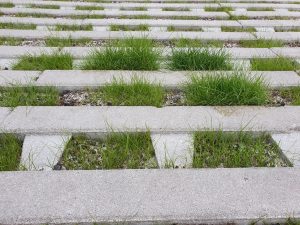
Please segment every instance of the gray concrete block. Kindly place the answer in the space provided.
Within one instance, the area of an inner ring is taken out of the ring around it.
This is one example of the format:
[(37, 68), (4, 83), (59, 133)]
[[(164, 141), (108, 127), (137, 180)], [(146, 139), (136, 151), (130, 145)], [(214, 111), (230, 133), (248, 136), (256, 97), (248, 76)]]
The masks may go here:
[(300, 32), (257, 32), (255, 33), (257, 37), (257, 38), (270, 39), (275, 40), (290, 41), (299, 41), (300, 39)]
[(192, 166), (193, 154), (193, 135), (184, 133), (174, 133), (170, 134), (151, 134), (152, 141), (155, 151), (156, 158), (158, 162), (160, 168), (187, 168)]
[(241, 26), (244, 26), (249, 27), (247, 26), (254, 27), (287, 27), (285, 28), (299, 27), (300, 25), (300, 20), (293, 20), (293, 22), (292, 24), (290, 20), (239, 20), (239, 23), (243, 25)]
[(275, 32), (274, 28), (272, 27), (255, 27), (256, 31), (259, 32)]
[(2, 123), (7, 116), (11, 113), (12, 109), (7, 107), (0, 107), (0, 124), (2, 127)]
[(271, 49), (275, 54), (286, 57), (291, 58), (300, 58), (300, 47), (287, 47), (283, 48), (271, 48)]
[(25, 136), (22, 148), (22, 152), (20, 166), (22, 169), (29, 170), (37, 170), (42, 171), (40, 170), (47, 171), (52, 170), (53, 166), (56, 165), (61, 157), (65, 147), (72, 135), (44, 135), (40, 136), (32, 135)]
[(297, 133), (277, 134), (273, 134), (272, 137), (274, 139), (281, 149), (283, 153), (289, 160), (293, 165), (295, 167), (296, 167), (300, 168), (300, 134), (299, 132)]
[(219, 129), (230, 131), (246, 130), (251, 131), (282, 132), (290, 132), (300, 130), (300, 106), (294, 106), (276, 107), (224, 106), (208, 107), (204, 106), (192, 107), (185, 106), (156, 108), (147, 106), (143, 107), (139, 106), (133, 107), (119, 106), (111, 107), (97, 106), (91, 107), (49, 107), (44, 106), (40, 107), (18, 107), (11, 113), (6, 118), (2, 124), (1, 130), (17, 133), (27, 134), (80, 133), (100, 133), (112, 131), (145, 131), (149, 130), (154, 133), (169, 132), (187, 132), (196, 130)]
[(40, 73), (39, 71), (17, 71), (5, 70), (1, 70), (0, 73), (0, 86), (22, 85), (28, 85), (33, 84), (38, 77)]
[(171, 224), (175, 223), (186, 224), (223, 224), (232, 223), (240, 225), (248, 224), (257, 220), (264, 220), (269, 223), (284, 223), (288, 217), (292, 216), (296, 219), (300, 219), (300, 196), (299, 192), (300, 182), (300, 170), (295, 168), (243, 168), (239, 169), (211, 169), (141, 170), (77, 171), (39, 172), (12, 172), (0, 173), (0, 224), (66, 224), (79, 223), (92, 224), (97, 223), (114, 224), (119, 223), (140, 224)]
[[(54, 52), (59, 50), (59, 48), (55, 47), (45, 47), (27, 46), (0, 46), (0, 58), (6, 59), (17, 58), (21, 56), (30, 54), (31, 55), (38, 55), (43, 53), (46, 54), (50, 54)], [(34, 31), (27, 30), (29, 33)], [(40, 32), (45, 32), (43, 31), (37, 31)]]

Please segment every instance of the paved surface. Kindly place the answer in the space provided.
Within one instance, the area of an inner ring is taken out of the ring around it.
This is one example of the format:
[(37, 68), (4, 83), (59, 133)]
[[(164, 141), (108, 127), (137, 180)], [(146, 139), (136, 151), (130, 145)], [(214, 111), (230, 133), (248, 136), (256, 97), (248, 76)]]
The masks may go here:
[(292, 216), (300, 219), (300, 170), (291, 168), (281, 169), (216, 169), (194, 170), (143, 170), (79, 171), (0, 173), (0, 224), (17, 224), (76, 223), (85, 222), (90, 224), (103, 222), (107, 223), (130, 222), (134, 224), (147, 224), (196, 223), (200, 224), (207, 223), (225, 223), (245, 224), (257, 219), (263, 219), (275, 223), (284, 221), (287, 216)]

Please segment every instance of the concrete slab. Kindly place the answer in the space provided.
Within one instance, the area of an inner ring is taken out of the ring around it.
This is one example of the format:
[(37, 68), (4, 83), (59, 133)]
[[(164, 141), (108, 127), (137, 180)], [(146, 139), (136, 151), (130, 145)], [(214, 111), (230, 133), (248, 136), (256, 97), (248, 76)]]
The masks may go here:
[[(140, 77), (154, 83), (160, 83), (163, 87), (170, 88), (179, 88), (181, 84), (187, 81), (192, 74), (201, 76), (219, 74), (233, 74), (233, 71), (216, 72), (210, 71), (201, 71), (203, 72), (195, 71), (156, 71), (158, 72), (150, 71), (83, 71), (79, 70), (65, 71), (59, 71), (51, 70), (42, 72), (35, 84), (38, 86), (55, 86), (61, 90), (74, 90), (83, 89), (87, 87), (92, 88), (101, 87), (112, 82), (113, 79), (122, 79), (126, 82), (130, 82), (133, 77)], [(245, 73), (250, 77), (260, 77), (272, 88), (300, 86), (300, 77), (295, 71), (252, 71)], [(237, 63), (239, 67), (241, 65)]]
[(185, 224), (224, 224), (233, 223), (238, 225), (247, 224), (260, 219), (272, 224), (283, 224), (291, 214), (295, 219), (300, 219), (300, 195), (299, 191), (300, 183), (300, 170), (295, 168), (242, 168), (240, 169), (207, 169), (143, 170), (76, 171), (40, 172), (10, 172), (0, 173), (0, 224), (61, 224), (84, 223), (89, 225), (97, 223), (114, 224), (118, 223), (139, 224), (172, 224), (176, 223)]
[(296, 167), (300, 168), (300, 134), (298, 131), (298, 133), (278, 134), (273, 134), (272, 137), (274, 139), (281, 149), (284, 155), (290, 160), (294, 167)]
[[(54, 52), (59, 50), (59, 48), (55, 47), (45, 47), (27, 46), (0, 46), (0, 58), (6, 59), (17, 58), (21, 56), (30, 54), (31, 55), (35, 55), (44, 53), (45, 54), (50, 54)], [(33, 31), (27, 30), (29, 33)], [(46, 32), (44, 31), (37, 31), (40, 32)]]
[(22, 148), (22, 152), (20, 165), (22, 169), (29, 170), (47, 171), (52, 170), (53, 166), (57, 164), (57, 163), (61, 157), (65, 147), (72, 135), (44, 135), (40, 136), (36, 135), (29, 135), (25, 137)]
[(0, 86), (22, 85), (28, 85), (33, 84), (38, 77), (40, 73), (39, 71), (17, 71), (5, 70), (1, 70), (0, 73)]
[(290, 58), (300, 58), (300, 47), (286, 47), (284, 48), (271, 48), (271, 49), (275, 54)]
[(257, 37), (257, 38), (268, 39), (276, 40), (280, 40), (288, 42), (293, 41), (299, 41), (300, 39), (300, 32), (257, 32), (255, 33)]
[(275, 32), (275, 29), (272, 27), (255, 27), (256, 31), (259, 32)]
[(266, 20), (262, 20), (256, 19), (258, 20), (254, 20), (248, 19), (250, 20), (238, 20), (239, 23), (243, 25), (241, 26), (252, 27), (284, 27), (288, 28), (299, 27), (300, 25), (300, 20), (293, 20), (293, 22), (292, 24), (290, 20), (270, 20), (264, 19)]
[(7, 107), (0, 107), (0, 124), (2, 127), (2, 123), (7, 116), (12, 112), (12, 109)]
[(192, 166), (193, 154), (193, 135), (184, 133), (183, 134), (173, 133), (171, 134), (151, 134), (152, 141), (155, 151), (156, 158), (158, 162), (160, 168), (188, 168)]
[(100, 133), (112, 131), (145, 131), (149, 130), (154, 133), (169, 132), (187, 132), (197, 130), (218, 129), (222, 129), (226, 131), (238, 131), (242, 129), (250, 131), (283, 132), (290, 132), (300, 130), (300, 106), (271, 107), (253, 107), (247, 106), (241, 107), (229, 106), (211, 107), (201, 106), (193, 107), (183, 106), (158, 108), (146, 106), (144, 107), (109, 106), (73, 107), (43, 107), (18, 107), (6, 117), (1, 127), (1, 131), (25, 134), (29, 134), (94, 133)]

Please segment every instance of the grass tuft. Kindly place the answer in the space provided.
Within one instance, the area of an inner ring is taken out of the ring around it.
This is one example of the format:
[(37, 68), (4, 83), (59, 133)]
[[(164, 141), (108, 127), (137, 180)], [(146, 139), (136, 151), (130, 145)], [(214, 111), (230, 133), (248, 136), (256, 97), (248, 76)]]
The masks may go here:
[(146, 39), (128, 39), (121, 42), (115, 47), (108, 46), (103, 52), (99, 51), (95, 51), (90, 54), (84, 62), (81, 69), (88, 70), (157, 70), (159, 67), (158, 58), (159, 60), (159, 54), (153, 50), (151, 41)]
[(85, 38), (79, 39), (75, 39), (69, 38), (65, 39), (54, 37), (50, 37), (45, 40), (46, 46), (53, 47), (65, 47), (80, 46), (84, 46), (91, 42), (91, 39)]
[(170, 58), (169, 68), (173, 70), (229, 70), (233, 67), (229, 63), (230, 58), (228, 54), (227, 54), (222, 50), (210, 50), (206, 48), (202, 49), (188, 48), (189, 49), (177, 50), (173, 50), (172, 54)]
[(256, 29), (252, 27), (236, 27), (222, 26), (221, 29), (222, 32), (256, 32)]
[(297, 62), (291, 59), (286, 58), (281, 56), (280, 56), (276, 58), (252, 58), (250, 61), (252, 70), (265, 71), (291, 71), (295, 70), (299, 68), (299, 66)]
[(12, 29), (27, 30), (34, 30), (36, 29), (36, 25), (34, 24), (29, 24), (13, 23), (0, 23), (0, 29)]
[(191, 39), (181, 38), (182, 39), (174, 40), (173, 43), (175, 46), (176, 47), (187, 47), (191, 48), (204, 47), (217, 47), (222, 48), (224, 44), (222, 41), (215, 40), (207, 41), (203, 41), (195, 39)]
[(0, 45), (5, 45), (14, 46), (21, 45), (22, 41), (23, 41), (22, 39), (12, 38), (0, 38)]
[(26, 7), (28, 8), (33, 8), (48, 9), (60, 9), (60, 6), (58, 5), (45, 5), (47, 4), (39, 5), (35, 4), (31, 4)]
[(14, 6), (14, 4), (9, 2), (2, 2), (4, 3), (0, 3), (0, 8), (13, 8)]
[(119, 9), (122, 11), (147, 11), (147, 8), (143, 7), (132, 7), (128, 8), (122, 7)]
[(80, 6), (78, 5), (74, 8), (77, 10), (104, 10), (104, 7), (100, 6)]
[(145, 24), (141, 24), (136, 26), (120, 25), (116, 25), (112, 24), (114, 25), (110, 25), (110, 30), (113, 31), (147, 31), (149, 30), (149, 26)]
[(163, 10), (161, 11), (190, 11), (190, 9), (188, 8), (178, 8), (166, 7), (161, 9)]
[(167, 29), (168, 32), (179, 31), (195, 31), (199, 32), (203, 31), (201, 27), (185, 27), (181, 28), (183, 27), (168, 26)]
[(21, 143), (14, 135), (10, 134), (0, 134), (0, 171), (13, 171), (18, 170), (20, 159), (22, 149), (22, 145)]
[(91, 139), (84, 136), (73, 137), (67, 145), (62, 157), (62, 164), (69, 170), (77, 170), (81, 169), (85, 170), (106, 169), (134, 169), (157, 168), (158, 166), (155, 156), (155, 152), (153, 148), (149, 131), (145, 133), (111, 133), (104, 139)]
[(264, 48), (279, 47), (283, 47), (284, 45), (284, 43), (282, 41), (276, 40), (256, 39), (258, 40), (241, 40), (239, 43), (241, 47), (252, 48)]
[(232, 7), (206, 7), (203, 9), (207, 12), (225, 12), (234, 11)]
[(101, 89), (103, 96), (103, 100), (112, 104), (113, 105), (136, 106), (152, 106), (161, 107), (163, 103), (164, 99), (164, 90), (162, 86), (158, 84), (154, 84), (149, 82), (145, 79), (136, 77), (134, 77), (129, 84), (122, 80), (118, 80), (114, 79), (112, 83), (105, 86)]
[(281, 89), (280, 91), (280, 95), (284, 98), (289, 100), (289, 102), (290, 100), (292, 105), (298, 105), (299, 107), (300, 103), (300, 87), (296, 87), (292, 88), (286, 89)]
[(226, 168), (243, 167), (272, 167), (279, 166), (288, 166), (280, 157), (280, 149), (272, 140), (271, 136), (266, 134), (254, 135), (248, 132), (241, 132), (208, 131), (204, 132), (196, 132), (194, 135), (194, 149), (193, 168), (215, 168), (222, 167)]
[(72, 68), (73, 62), (73, 58), (70, 54), (66, 53), (62, 53), (54, 52), (56, 53), (48, 54), (43, 54), (38, 56), (30, 55), (25, 55), (20, 58), (12, 67), (13, 70), (37, 70), (41, 71), (48, 70), (71, 70)]
[(67, 25), (59, 24), (55, 26), (55, 30), (58, 31), (91, 31), (93, 30), (93, 26), (91, 24), (87, 25)]
[(272, 8), (267, 8), (269, 7), (263, 8), (251, 7), (246, 9), (248, 10), (246, 11), (274, 11), (274, 9)]
[(268, 98), (268, 91), (266, 86), (261, 78), (251, 78), (245, 74), (241, 72), (234, 72), (234, 74), (222, 73), (218, 73), (207, 75), (199, 76), (195, 75), (191, 76), (189, 80), (183, 85), (183, 89), (186, 97), (187, 105), (199, 105), (222, 106), (226, 105), (230, 106), (235, 105), (263, 105), (267, 102)]
[(6, 107), (29, 106), (53, 106), (58, 105), (59, 98), (59, 94), (57, 90), (55, 88), (51, 87), (40, 88), (33, 86), (26, 87), (14, 86), (15, 87), (1, 88), (0, 89), (0, 106), (2, 107)]

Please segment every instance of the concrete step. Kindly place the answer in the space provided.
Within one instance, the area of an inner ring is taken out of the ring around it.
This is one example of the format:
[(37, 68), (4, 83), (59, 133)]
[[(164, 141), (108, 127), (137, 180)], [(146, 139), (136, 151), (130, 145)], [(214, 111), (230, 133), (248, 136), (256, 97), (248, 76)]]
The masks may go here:
[(284, 223), (287, 217), (292, 216), (296, 219), (300, 219), (300, 197), (299, 193), (300, 181), (300, 170), (295, 168), (252, 168), (240, 169), (217, 169), (133, 170), (87, 171), (28, 172), (0, 172), (0, 224), (67, 224), (78, 223), (93, 224), (97, 223), (114, 224), (118, 223), (141, 224), (172, 224), (176, 223), (189, 224), (225, 224), (232, 223), (240, 225), (247, 224), (257, 220), (262, 220), (268, 223)]

